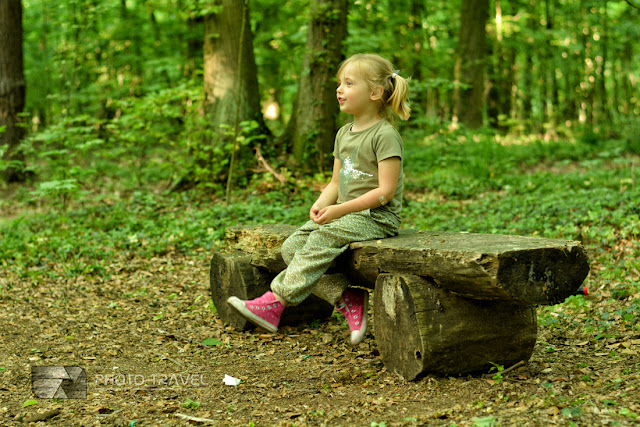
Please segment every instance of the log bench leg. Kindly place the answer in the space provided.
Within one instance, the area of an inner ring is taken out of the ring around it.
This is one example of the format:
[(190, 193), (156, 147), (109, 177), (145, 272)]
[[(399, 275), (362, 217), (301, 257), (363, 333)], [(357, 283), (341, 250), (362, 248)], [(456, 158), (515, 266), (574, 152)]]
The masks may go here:
[[(226, 254), (215, 253), (211, 259), (210, 278), (210, 286), (213, 303), (221, 319), (229, 325), (237, 329), (248, 329), (253, 326), (228, 305), (226, 301), (232, 295), (244, 300), (256, 298), (268, 291), (271, 282), (275, 276), (265, 269), (251, 265), (251, 256), (241, 252), (236, 253)], [(299, 305), (289, 307), (285, 310), (279, 325), (292, 325), (309, 322), (319, 319), (323, 319), (330, 316), (334, 306), (316, 296), (312, 295)]]
[(426, 372), (451, 375), (490, 370), (492, 363), (508, 366), (530, 358), (536, 341), (537, 329), (536, 311), (534, 306), (517, 306), (503, 302), (471, 300), (457, 296), (438, 287), (432, 282), (418, 276), (395, 274), (382, 274), (377, 278), (374, 295), (374, 334), (381, 357), (388, 370), (398, 374), (407, 380), (412, 380)]

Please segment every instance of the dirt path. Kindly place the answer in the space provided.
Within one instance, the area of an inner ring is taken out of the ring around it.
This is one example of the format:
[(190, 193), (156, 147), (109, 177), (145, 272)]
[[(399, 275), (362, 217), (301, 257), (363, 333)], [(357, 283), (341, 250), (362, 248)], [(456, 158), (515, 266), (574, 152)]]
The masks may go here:
[[(196, 258), (169, 256), (163, 258), (117, 260), (108, 268), (109, 278), (71, 276), (49, 264), (31, 277), (0, 277), (0, 425), (18, 425), (36, 415), (57, 409), (59, 413), (44, 422), (48, 425), (256, 425), (344, 425), (372, 426), (457, 425), (631, 425), (640, 421), (640, 331), (620, 330), (608, 337), (595, 339), (593, 332), (578, 326), (571, 315), (551, 310), (544, 313), (537, 346), (531, 360), (523, 367), (503, 376), (448, 378), (430, 376), (408, 383), (386, 371), (376, 350), (372, 327), (366, 341), (355, 348), (347, 345), (348, 329), (336, 316), (298, 327), (285, 327), (276, 335), (227, 329), (209, 305), (207, 256)], [(86, 371), (87, 399), (36, 399), (32, 390), (31, 366), (79, 366)], [(225, 374), (243, 381), (237, 386), (223, 384)], [(202, 421), (186, 421), (183, 416), (198, 418)]]

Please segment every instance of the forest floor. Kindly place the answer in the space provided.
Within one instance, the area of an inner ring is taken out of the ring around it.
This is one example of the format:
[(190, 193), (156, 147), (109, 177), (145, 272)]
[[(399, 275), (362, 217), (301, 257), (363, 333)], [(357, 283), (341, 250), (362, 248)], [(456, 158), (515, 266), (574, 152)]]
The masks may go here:
[[(236, 331), (224, 325), (209, 302), (209, 254), (203, 252), (191, 257), (174, 254), (149, 259), (133, 258), (113, 259), (104, 277), (82, 276), (69, 277), (54, 264), (41, 267), (58, 273), (56, 279), (0, 276), (0, 425), (21, 425), (47, 413), (46, 425), (251, 425), (260, 426), (285, 425), (400, 426), (431, 425), (485, 426), (500, 425), (633, 425), (640, 420), (640, 332), (613, 322), (606, 336), (597, 336), (574, 322), (596, 312), (613, 312), (612, 300), (603, 288), (592, 299), (577, 298), (570, 304), (540, 310), (542, 322), (533, 356), (526, 364), (503, 375), (492, 374), (458, 377), (426, 376), (408, 383), (384, 368), (373, 337), (375, 318), (365, 341), (356, 347), (349, 346), (347, 326), (337, 315), (298, 327), (284, 327), (275, 335), (258, 331)], [(78, 366), (86, 372), (86, 399), (44, 399), (33, 396), (31, 368), (35, 366)], [(598, 265), (593, 265), (587, 283), (596, 292)], [(226, 374), (242, 381), (238, 386), (227, 385), (222, 381)], [(631, 250), (638, 242), (627, 242)]]

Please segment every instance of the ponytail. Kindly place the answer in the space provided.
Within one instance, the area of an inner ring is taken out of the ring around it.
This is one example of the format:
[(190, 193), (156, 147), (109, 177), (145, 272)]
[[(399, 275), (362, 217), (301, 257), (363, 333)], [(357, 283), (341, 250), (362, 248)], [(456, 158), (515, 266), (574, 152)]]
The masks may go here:
[(407, 120), (410, 116), (411, 109), (408, 102), (408, 93), (409, 95), (408, 80), (394, 72), (392, 76), (393, 84), (393, 91), (387, 102), (391, 107), (395, 114), (402, 120)]

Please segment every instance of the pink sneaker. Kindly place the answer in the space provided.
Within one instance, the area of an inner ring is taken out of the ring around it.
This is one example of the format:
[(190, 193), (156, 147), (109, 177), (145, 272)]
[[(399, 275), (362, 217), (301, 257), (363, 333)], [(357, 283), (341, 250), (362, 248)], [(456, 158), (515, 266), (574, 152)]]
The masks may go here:
[(273, 293), (270, 290), (260, 297), (253, 300), (241, 300), (235, 296), (228, 298), (227, 303), (240, 313), (244, 317), (253, 324), (273, 333), (277, 331), (282, 312), (285, 308), (283, 304), (276, 299)]
[(336, 305), (336, 310), (343, 314), (346, 319), (351, 332), (351, 344), (354, 345), (358, 344), (364, 340), (367, 329), (367, 315), (369, 294), (365, 289), (348, 288), (343, 295), (343, 300)]

